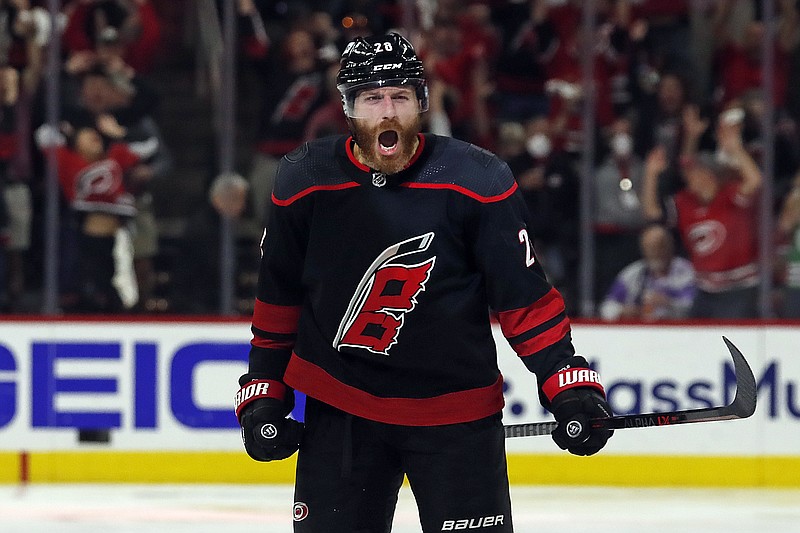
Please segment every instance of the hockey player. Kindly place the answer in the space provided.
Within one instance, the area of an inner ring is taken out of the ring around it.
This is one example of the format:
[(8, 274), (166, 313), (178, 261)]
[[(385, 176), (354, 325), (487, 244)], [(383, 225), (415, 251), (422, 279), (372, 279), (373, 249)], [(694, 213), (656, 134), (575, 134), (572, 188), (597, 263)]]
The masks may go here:
[[(352, 135), (311, 141), (284, 157), (277, 172), (253, 318), (249, 371), (241, 377), (235, 403), (247, 454), (259, 461), (283, 460), (298, 451), (293, 531), (320, 533), (389, 533), (402, 479), (407, 476), (418, 506), (423, 532), (471, 529), (489, 532), (513, 531), (502, 422), (503, 384), (491, 331), (490, 312), (496, 316), (503, 333), (540, 384), (539, 398), (560, 423), (553, 437), (558, 446), (578, 455), (592, 455), (604, 446), (612, 431), (591, 429), (587, 419), (611, 415), (598, 376), (574, 350), (561, 294), (550, 286), (532, 248), (528, 214), (509, 168), (491, 153), (452, 138), (421, 134), (421, 115), (429, 105), (422, 64), (407, 39), (395, 33), (350, 41), (343, 53), (337, 81)], [(294, 388), (307, 394), (304, 424), (287, 417), (293, 406)]]

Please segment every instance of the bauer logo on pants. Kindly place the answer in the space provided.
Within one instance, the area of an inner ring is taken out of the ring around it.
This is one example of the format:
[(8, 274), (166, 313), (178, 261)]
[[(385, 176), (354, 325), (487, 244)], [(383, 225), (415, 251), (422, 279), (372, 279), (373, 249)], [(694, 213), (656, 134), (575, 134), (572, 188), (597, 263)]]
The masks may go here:
[(452, 520), (444, 520), (441, 531), (472, 530), (496, 526), (504, 524), (504, 515), (492, 515), (483, 517), (475, 518)]

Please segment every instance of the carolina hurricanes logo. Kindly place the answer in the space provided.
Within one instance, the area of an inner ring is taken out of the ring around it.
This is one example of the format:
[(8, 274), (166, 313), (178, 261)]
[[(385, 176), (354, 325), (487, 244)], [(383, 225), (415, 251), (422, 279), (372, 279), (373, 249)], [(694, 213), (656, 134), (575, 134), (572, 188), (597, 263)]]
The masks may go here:
[(342, 347), (364, 348), (371, 352), (388, 356), (388, 349), (397, 342), (398, 335), (404, 323), (405, 315), (415, 308), (417, 295), (424, 290), (435, 262), (435, 256), (421, 263), (415, 264), (404, 264), (395, 262), (398, 258), (426, 251), (434, 237), (434, 233), (427, 233), (390, 246), (380, 254), (365, 273), (356, 289), (338, 329), (332, 346), (338, 350)]
[(299, 77), (286, 91), (286, 95), (276, 108), (271, 119), (273, 123), (278, 123), (284, 120), (290, 120), (299, 121), (306, 115), (318, 96), (319, 92), (318, 85), (319, 85), (318, 74)]
[(77, 198), (82, 199), (92, 196), (98, 196), (102, 197), (112, 195), (118, 191), (122, 185), (122, 169), (116, 161), (109, 159), (105, 159), (90, 166), (80, 173), (75, 186)]
[(716, 220), (709, 220), (692, 225), (689, 229), (688, 234), (690, 247), (695, 253), (701, 256), (706, 256), (719, 249), (722, 245), (726, 237), (726, 227)]
[(297, 522), (301, 521), (308, 517), (309, 513), (309, 509), (306, 503), (302, 502), (295, 502), (293, 508), (293, 520)]

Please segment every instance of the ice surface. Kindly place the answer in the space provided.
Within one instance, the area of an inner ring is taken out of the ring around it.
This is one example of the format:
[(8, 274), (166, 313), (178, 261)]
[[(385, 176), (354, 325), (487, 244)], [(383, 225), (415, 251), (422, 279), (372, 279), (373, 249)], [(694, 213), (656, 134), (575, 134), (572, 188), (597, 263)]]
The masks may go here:
[[(112, 531), (116, 533), (211, 533), (235, 531), (240, 524), (256, 525), (258, 530), (273, 533), (291, 533), (292, 487), (258, 485), (98, 485), (71, 484), (65, 485), (34, 484), (29, 486), (0, 485), (0, 530), (4, 533), (77, 533)], [(651, 489), (631, 488), (514, 486), (512, 490), (515, 530), (520, 533), (589, 531), (623, 533), (721, 533), (800, 532), (800, 490), (690, 489)], [(393, 533), (421, 533), (414, 502), (409, 489), (403, 488), (398, 506)]]

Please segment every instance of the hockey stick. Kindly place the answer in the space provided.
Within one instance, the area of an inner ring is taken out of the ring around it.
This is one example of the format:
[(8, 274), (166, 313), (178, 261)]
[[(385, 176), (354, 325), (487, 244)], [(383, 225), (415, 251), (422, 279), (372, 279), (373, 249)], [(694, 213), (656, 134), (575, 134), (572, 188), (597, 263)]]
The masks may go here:
[[(743, 355), (733, 343), (723, 336), (734, 363), (734, 369), (736, 380), (736, 391), (733, 401), (726, 406), (645, 414), (623, 415), (591, 420), (591, 428), (623, 429), (673, 425), (701, 422), (707, 422), (747, 418), (755, 412), (757, 400), (757, 388), (754, 375)], [(505, 438), (548, 435), (557, 427), (557, 422), (537, 422), (533, 423), (505, 425)]]

